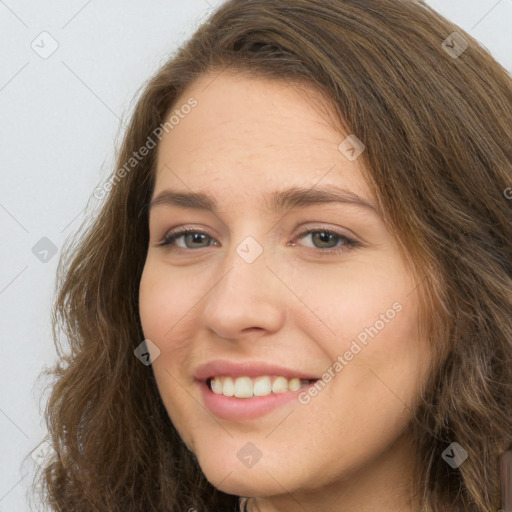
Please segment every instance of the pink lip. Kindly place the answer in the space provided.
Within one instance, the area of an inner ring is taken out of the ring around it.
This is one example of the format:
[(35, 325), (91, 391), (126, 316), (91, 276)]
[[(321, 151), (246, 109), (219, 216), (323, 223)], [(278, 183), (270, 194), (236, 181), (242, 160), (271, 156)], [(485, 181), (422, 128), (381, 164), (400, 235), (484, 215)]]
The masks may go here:
[(269, 413), (276, 408), (285, 404), (297, 398), (299, 394), (315, 384), (314, 382), (296, 391), (290, 391), (283, 393), (269, 395), (260, 397), (244, 398), (228, 397), (214, 393), (208, 385), (206, 381), (199, 381), (197, 384), (200, 388), (204, 403), (209, 410), (218, 417), (224, 419), (232, 421), (241, 421), (253, 419)]
[(253, 361), (237, 363), (227, 360), (214, 360), (198, 367), (194, 374), (195, 379), (201, 381), (206, 381), (206, 379), (216, 376), (226, 376), (237, 377), (246, 376), (251, 378), (261, 376), (283, 376), (288, 379), (295, 377), (305, 380), (316, 380), (321, 378), (312, 374), (299, 370), (292, 369), (266, 363)]
[(317, 381), (319, 377), (309, 373), (296, 369), (287, 368), (262, 362), (253, 361), (236, 363), (228, 360), (213, 360), (197, 368), (194, 375), (203, 398), (205, 406), (215, 415), (226, 420), (237, 421), (250, 420), (268, 413), (275, 408), (293, 400), (302, 392), (308, 389), (314, 382), (296, 391), (272, 394), (261, 397), (244, 398), (228, 397), (214, 393), (207, 383), (207, 379), (217, 376), (229, 376), (234, 378), (244, 376), (251, 377), (266, 376), (273, 377), (282, 376), (288, 379), (296, 377), (305, 380)]

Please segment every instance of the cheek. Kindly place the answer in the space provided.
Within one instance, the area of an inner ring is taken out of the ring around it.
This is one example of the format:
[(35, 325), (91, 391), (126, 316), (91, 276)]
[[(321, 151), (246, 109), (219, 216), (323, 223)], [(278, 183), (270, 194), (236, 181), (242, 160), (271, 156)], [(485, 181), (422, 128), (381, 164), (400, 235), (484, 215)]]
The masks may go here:
[(409, 293), (412, 288), (405, 282), (396, 287), (396, 283), (390, 287), (388, 280), (387, 287), (375, 284), (372, 290), (360, 290), (360, 294), (352, 300), (344, 302), (344, 312), (334, 324), (337, 335), (335, 341), (329, 344), (328, 351), (330, 360), (340, 362), (333, 389), (337, 389), (342, 399), (351, 401), (349, 409), (359, 403), (366, 403), (360, 411), (362, 417), (372, 415), (372, 411), (386, 415), (386, 411), (398, 410), (413, 402), (430, 359), (430, 352), (427, 341), (418, 336), (418, 304), (417, 295)]
[(161, 341), (165, 339), (181, 339), (175, 335), (187, 325), (187, 317), (191, 316), (190, 311), (193, 304), (193, 297), (189, 298), (191, 287), (181, 280), (178, 272), (169, 277), (170, 269), (162, 269), (156, 264), (147, 263), (142, 273), (139, 290), (139, 312), (144, 335), (159, 345), (160, 351), (170, 348), (161, 346)]
[(141, 278), (139, 290), (139, 311), (142, 328), (145, 338), (150, 340), (160, 349), (160, 354), (151, 365), (160, 394), (170, 418), (185, 443), (193, 450), (193, 444), (194, 432), (187, 423), (187, 419), (197, 414), (189, 395), (183, 391), (185, 386), (189, 386), (192, 382), (184, 382), (179, 370), (188, 364), (187, 359), (186, 343), (178, 341), (187, 339), (186, 332), (193, 327), (194, 319), (191, 313), (191, 305), (197, 302), (189, 291), (191, 287), (180, 281), (179, 275), (173, 275), (172, 279), (165, 276), (165, 269), (161, 269), (156, 265), (146, 265)]
[[(313, 429), (320, 431), (325, 430), (325, 418), (328, 414), (336, 428), (326, 436), (334, 435), (334, 430), (351, 439), (358, 439), (360, 443), (379, 445), (383, 439), (390, 439), (405, 426), (411, 415), (430, 356), (427, 341), (418, 337), (418, 292), (411, 293), (415, 287), (415, 281), (404, 272), (397, 259), (390, 259), (381, 262), (352, 267), (351, 272), (331, 272), (330, 278), (316, 279), (305, 286), (304, 303), (311, 305), (317, 317), (308, 314), (309, 321), (297, 314), (296, 321), (323, 350), (327, 356), (324, 376), (328, 382), (323, 390), (304, 407), (309, 410)], [(318, 318), (323, 326), (320, 332)], [(380, 427), (377, 432), (374, 427), (377, 423)]]
[[(410, 420), (417, 401), (421, 383), (430, 360), (430, 354), (426, 341), (418, 338), (417, 327), (417, 303), (413, 298), (402, 295), (399, 299), (401, 309), (390, 314), (387, 323), (378, 316), (387, 310), (372, 311), (373, 315), (369, 317), (370, 325), (360, 326), (353, 326), (351, 334), (339, 346), (337, 354), (341, 354), (344, 361), (343, 367), (333, 380), (329, 393), (329, 401), (337, 406), (335, 414), (340, 429), (357, 444), (360, 443), (378, 450), (393, 439), (407, 424)], [(320, 399), (316, 405), (320, 405)]]
[(405, 338), (410, 338), (416, 324), (416, 311), (413, 303), (414, 297), (408, 293), (414, 289), (415, 283), (404, 271), (398, 259), (388, 251), (377, 259), (369, 255), (357, 260), (349, 261), (347, 265), (331, 266), (317, 269), (313, 272), (305, 273), (293, 280), (295, 293), (301, 298), (301, 303), (296, 306), (294, 320), (299, 327), (306, 332), (323, 347), (331, 360), (350, 349), (353, 340), (357, 340), (362, 348), (374, 341), (387, 338), (388, 349), (398, 344)]

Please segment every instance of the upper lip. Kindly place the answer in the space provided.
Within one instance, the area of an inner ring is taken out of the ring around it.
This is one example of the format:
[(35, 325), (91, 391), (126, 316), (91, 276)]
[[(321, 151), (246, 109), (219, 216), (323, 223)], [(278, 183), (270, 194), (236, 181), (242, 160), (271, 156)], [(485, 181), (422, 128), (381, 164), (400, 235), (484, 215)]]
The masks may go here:
[(242, 377), (240, 376), (254, 377), (270, 375), (282, 376), (288, 378), (293, 378), (295, 377), (306, 380), (316, 380), (320, 377), (315, 377), (312, 373), (303, 371), (298, 369), (288, 368), (259, 361), (235, 362), (228, 360), (213, 360), (205, 364), (199, 366), (194, 373), (194, 377), (198, 380), (205, 380), (212, 377), (221, 376)]

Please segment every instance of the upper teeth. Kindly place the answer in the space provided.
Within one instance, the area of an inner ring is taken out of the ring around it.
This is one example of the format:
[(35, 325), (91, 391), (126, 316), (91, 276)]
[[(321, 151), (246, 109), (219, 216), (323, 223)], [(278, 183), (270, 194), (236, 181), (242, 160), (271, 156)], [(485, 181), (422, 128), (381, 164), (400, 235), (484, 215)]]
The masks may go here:
[(283, 393), (289, 391), (295, 391), (311, 382), (308, 380), (303, 380), (296, 378), (287, 379), (281, 376), (276, 377), (271, 383), (271, 377), (267, 376), (263, 376), (252, 379), (245, 376), (233, 379), (232, 377), (214, 377), (210, 379), (210, 386), (213, 392), (217, 394), (222, 394), (230, 397), (234, 396), (238, 398), (249, 398), (255, 396), (265, 396), (274, 393)]

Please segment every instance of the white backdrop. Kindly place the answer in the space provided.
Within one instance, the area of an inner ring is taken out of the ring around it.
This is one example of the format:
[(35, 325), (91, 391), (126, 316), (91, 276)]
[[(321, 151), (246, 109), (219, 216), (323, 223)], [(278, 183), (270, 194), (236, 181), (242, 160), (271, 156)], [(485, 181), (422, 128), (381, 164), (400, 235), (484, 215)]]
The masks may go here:
[[(78, 0), (37, 2), (33, 0), (0, 0), (0, 31), (1, 53), (0, 76), (0, 223), (2, 245), (0, 267), (1, 355), (0, 386), (0, 512), (29, 510), (25, 496), (36, 464), (30, 459), (22, 465), (23, 458), (37, 446), (46, 432), (39, 406), (41, 382), (35, 380), (43, 367), (51, 364), (56, 357), (50, 327), (50, 310), (53, 297), (56, 267), (63, 242), (80, 225), (85, 207), (95, 187), (104, 180), (114, 162), (114, 143), (118, 140), (138, 89), (176, 47), (185, 40), (222, 0), (111, 1)], [(429, 0), (430, 5), (476, 38), (512, 73), (512, 0)]]

